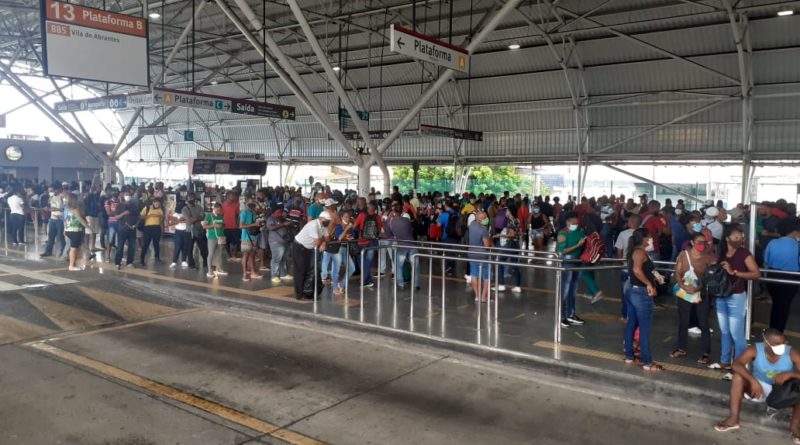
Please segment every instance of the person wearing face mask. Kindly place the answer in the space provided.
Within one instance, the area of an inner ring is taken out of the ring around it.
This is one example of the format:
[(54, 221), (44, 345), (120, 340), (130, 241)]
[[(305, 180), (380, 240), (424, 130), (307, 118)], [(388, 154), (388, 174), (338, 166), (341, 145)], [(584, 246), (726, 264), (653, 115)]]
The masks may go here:
[[(740, 417), (743, 398), (756, 403), (764, 403), (775, 385), (782, 385), (790, 380), (800, 379), (800, 354), (787, 344), (786, 338), (781, 331), (770, 328), (762, 332), (762, 341), (748, 347), (732, 365), (733, 377), (730, 392), (730, 412), (728, 417), (714, 426), (716, 431), (721, 433), (741, 428)], [(793, 443), (800, 444), (800, 404), (796, 404), (793, 408), (790, 430)], [(748, 371), (748, 365), (753, 371)]]
[[(489, 230), (490, 220), (487, 214), (480, 208), (475, 211), (475, 220), (469, 224), (467, 235), (469, 247), (468, 259), (473, 260), (485, 260), (489, 258), (486, 254), (489, 248), (493, 246), (492, 237)], [(469, 262), (471, 282), (475, 301), (483, 303), (487, 302), (490, 284), (490, 275), (491, 265), (478, 262)], [(479, 281), (483, 283), (479, 288)]]
[(625, 299), (628, 303), (628, 309), (626, 325), (624, 336), (625, 354), (625, 364), (632, 364), (636, 361), (634, 341), (637, 327), (639, 331), (639, 347), (643, 370), (651, 372), (663, 371), (663, 366), (653, 362), (650, 351), (650, 341), (655, 304), (653, 300), (657, 295), (656, 287), (663, 281), (655, 273), (655, 266), (649, 255), (653, 245), (653, 239), (645, 228), (638, 228), (633, 231), (630, 237), (625, 255), (630, 273), (629, 282), (625, 290)]
[[(292, 246), (293, 270), (295, 294), (295, 298), (299, 300), (306, 299), (313, 299), (313, 284), (311, 289), (306, 289), (305, 283), (308, 276), (314, 273), (314, 249), (324, 252), (326, 242), (330, 239), (328, 228), (331, 220), (331, 216), (327, 211), (323, 211), (316, 220), (308, 222), (295, 237)], [(322, 282), (317, 276), (316, 284), (319, 288)]]
[(673, 246), (671, 258), (672, 262), (676, 261), (678, 254), (680, 253), (681, 247), (689, 238), (689, 233), (686, 226), (681, 223), (680, 216), (682, 214), (682, 210), (679, 206), (674, 209), (675, 214), (668, 216), (668, 223), (670, 227), (672, 235), (672, 246)]
[[(227, 275), (222, 266), (222, 253), (225, 244), (224, 221), (220, 202), (216, 202), (213, 207), (212, 212), (205, 215), (202, 225), (207, 234), (208, 262), (209, 266), (206, 276), (210, 278)], [(212, 265), (215, 269), (212, 273), (211, 269)]]
[(142, 209), (140, 216), (144, 220), (143, 229), (144, 237), (142, 250), (140, 256), (140, 265), (145, 267), (145, 261), (148, 249), (152, 241), (155, 262), (160, 264), (160, 242), (164, 220), (164, 215), (160, 199), (154, 199), (151, 204)]
[(48, 238), (44, 253), (41, 254), (41, 257), (48, 257), (52, 256), (55, 243), (57, 239), (61, 247), (58, 256), (62, 256), (65, 248), (64, 229), (64, 224), (62, 218), (64, 203), (61, 194), (61, 186), (55, 183), (50, 189), (49, 194), (48, 207), (44, 210), (50, 212), (50, 218), (47, 229), (48, 234)]
[(246, 282), (251, 279), (262, 278), (256, 271), (255, 266), (256, 241), (260, 228), (260, 224), (255, 217), (256, 205), (252, 197), (247, 198), (246, 207), (241, 213), (239, 219), (239, 226), (241, 230), (241, 249), (242, 257), (241, 262), (243, 275), (242, 280)]
[(760, 279), (761, 273), (753, 255), (744, 245), (745, 240), (743, 230), (735, 225), (727, 229), (723, 240), (720, 246), (719, 259), (721, 265), (725, 270), (733, 287), (733, 293), (728, 296), (717, 297), (715, 303), (721, 339), (721, 354), (720, 361), (717, 367), (730, 372), (732, 360), (738, 358), (744, 351), (747, 345), (745, 335), (745, 315), (747, 307), (747, 300), (746, 293), (748, 280)]
[(282, 201), (275, 204), (276, 209), (268, 218), (266, 222), (267, 228), (269, 232), (268, 238), (270, 250), (272, 254), (271, 261), (271, 267), (272, 283), (278, 285), (284, 280), (289, 280), (293, 278), (287, 273), (286, 254), (292, 239), (290, 229), (293, 223), (286, 219), (285, 212)]
[(539, 205), (534, 204), (529, 217), (530, 236), (532, 241), (533, 250), (538, 251), (544, 250), (544, 245), (545, 239), (549, 237), (553, 230), (553, 228), (548, 218), (542, 211)]
[[(766, 248), (764, 256), (764, 264), (767, 269), (789, 272), (800, 272), (798, 245), (798, 239), (800, 239), (800, 219), (793, 217), (788, 217), (778, 223), (777, 229), (782, 238), (771, 240)], [(770, 327), (781, 331), (785, 330), (793, 300), (797, 291), (798, 286), (794, 284), (774, 283), (765, 283), (772, 299), (772, 305), (770, 317)], [(783, 274), (779, 273), (769, 273), (768, 277), (789, 280), (797, 280), (797, 275)]]
[(557, 243), (557, 251), (564, 259), (563, 265), (565, 269), (562, 273), (562, 314), (561, 327), (568, 327), (574, 325), (582, 325), (586, 323), (575, 314), (575, 301), (580, 275), (579, 263), (577, 261), (581, 254), (586, 240), (586, 235), (579, 228), (579, 217), (577, 212), (568, 212), (565, 216), (566, 227), (558, 232)]
[(188, 235), (187, 240), (188, 244), (184, 247), (187, 254), (189, 268), (193, 269), (197, 269), (194, 253), (194, 246), (197, 246), (203, 262), (203, 267), (208, 273), (208, 254), (206, 232), (202, 226), (202, 222), (205, 216), (204, 208), (197, 203), (197, 196), (193, 193), (187, 194), (186, 203), (181, 213), (187, 218), (187, 231)]
[(117, 209), (121, 202), (119, 191), (113, 190), (111, 193), (110, 197), (104, 204), (104, 208), (108, 216), (107, 220), (108, 242), (106, 246), (106, 261), (111, 262), (111, 250), (116, 247), (120, 223), (116, 215)]
[[(676, 349), (670, 354), (673, 359), (687, 356), (688, 332), (692, 308), (695, 307), (697, 312), (697, 323), (701, 333), (702, 355), (696, 362), (702, 365), (710, 365), (710, 337), (709, 322), (710, 298), (699, 295), (702, 288), (701, 279), (708, 265), (716, 263), (716, 259), (711, 253), (710, 244), (702, 233), (695, 233), (692, 237), (692, 249), (681, 253), (676, 261), (674, 277), (681, 289), (690, 295), (694, 295), (694, 303), (682, 298), (676, 298), (679, 316), (677, 342)], [(690, 269), (694, 271), (696, 278), (696, 284), (688, 284), (683, 278)]]
[(127, 267), (133, 267), (134, 263), (136, 244), (136, 226), (140, 217), (140, 210), (132, 200), (132, 196), (129, 192), (125, 192), (123, 196), (123, 202), (119, 203), (116, 208), (115, 217), (119, 222), (119, 229), (117, 239), (115, 262), (117, 269), (121, 269), (121, 265), (125, 244), (128, 243), (127, 258)]
[[(602, 223), (601, 230), (600, 232), (605, 246), (613, 246), (613, 221), (615, 216), (615, 212), (608, 199), (604, 196), (599, 199), (600, 210), (599, 211), (599, 217)], [(613, 248), (606, 248), (606, 256), (610, 258), (614, 256)]]

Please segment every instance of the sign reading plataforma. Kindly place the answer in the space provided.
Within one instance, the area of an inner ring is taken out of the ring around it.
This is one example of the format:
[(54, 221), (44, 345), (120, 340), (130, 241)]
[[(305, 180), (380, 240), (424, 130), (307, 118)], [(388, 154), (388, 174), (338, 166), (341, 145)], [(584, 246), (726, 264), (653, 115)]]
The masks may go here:
[(149, 86), (148, 31), (147, 20), (139, 17), (114, 13), (55, 0), (40, 0), (42, 22), (41, 27), (43, 47), (44, 70), (47, 75), (134, 85)]
[(469, 71), (469, 54), (467, 50), (437, 39), (416, 32), (397, 25), (390, 25), (390, 51), (406, 55), (411, 57), (465, 73)]

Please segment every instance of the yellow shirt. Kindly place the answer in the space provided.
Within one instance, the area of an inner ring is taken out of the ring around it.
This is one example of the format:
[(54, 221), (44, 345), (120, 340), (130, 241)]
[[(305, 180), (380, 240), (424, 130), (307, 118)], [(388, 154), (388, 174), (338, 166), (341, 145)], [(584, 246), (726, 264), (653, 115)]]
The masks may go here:
[(145, 218), (144, 226), (160, 226), (162, 221), (163, 211), (161, 208), (150, 208), (148, 213), (147, 210), (147, 206), (141, 210), (141, 216)]
[(474, 212), (475, 210), (475, 208), (473, 204), (471, 203), (467, 203), (464, 207), (462, 211), (463, 216), (464, 215), (468, 215)]

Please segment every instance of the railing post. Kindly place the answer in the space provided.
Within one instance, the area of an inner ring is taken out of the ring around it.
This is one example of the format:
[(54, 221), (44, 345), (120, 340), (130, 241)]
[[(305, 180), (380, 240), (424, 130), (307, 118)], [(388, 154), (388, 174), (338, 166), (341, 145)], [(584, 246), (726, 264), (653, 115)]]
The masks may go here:
[[(753, 280), (747, 280), (746, 310), (745, 331), (745, 338), (749, 341), (751, 334), (753, 292)], [(749, 238), (748, 243), (749, 249), (752, 254), (755, 254), (756, 233), (755, 232), (756, 229), (757, 203), (750, 203), (750, 214), (748, 236)]]
[(33, 214), (34, 236), (34, 255), (38, 256), (39, 252), (38, 231), (38, 219), (37, 210), (33, 208)]
[(316, 245), (314, 248), (314, 279), (313, 286), (314, 284), (313, 294), (314, 304), (316, 309), (316, 305), (318, 296), (318, 280), (317, 282), (318, 276), (318, 248)]
[(364, 268), (365, 264), (365, 257), (366, 249), (362, 249), (360, 253), (360, 302), (363, 314), (364, 294), (364, 287), (365, 283), (364, 280), (365, 272)]
[[(429, 284), (428, 288), (429, 294), (429, 298), (432, 297), (432, 267), (433, 259), (431, 258), (427, 258), (427, 259), (429, 263)], [(432, 252), (432, 245), (429, 249), (429, 252)]]
[[(483, 300), (483, 285), (482, 274), (483, 266), (490, 267), (492, 266), (488, 264), (479, 263), (478, 272), (478, 295), (476, 303), (477, 307), (477, 331), (480, 332), (481, 328), (481, 315)], [(475, 279), (472, 276), (471, 279)]]
[(561, 294), (562, 282), (563, 264), (560, 264), (559, 268), (556, 272), (555, 287), (555, 304), (554, 327), (554, 344), (561, 344), (561, 321), (562, 303)]
[[(397, 278), (398, 273), (402, 273), (402, 266), (398, 265), (397, 249), (396, 245), (393, 246), (394, 262), (395, 268), (394, 272), (393, 289), (393, 297), (396, 302), (397, 296), (397, 288), (398, 276)], [(412, 279), (413, 282), (413, 276)]]
[[(381, 253), (383, 250), (379, 239), (375, 254), (379, 261), (377, 279), (377, 298), (380, 299), (381, 295), (381, 276), (382, 274), (380, 270), (380, 263), (382, 259)], [(384, 274), (386, 269), (384, 268)]]
[(349, 241), (345, 243), (346, 250), (345, 267), (345, 280), (344, 278), (345, 284), (345, 308), (350, 307), (348, 306), (349, 292), (349, 287), (350, 269), (349, 265), (350, 261), (350, 255), (349, 253), (350, 249), (350, 245)]
[(10, 209), (4, 209), (4, 234), (5, 246), (5, 250), (8, 251), (8, 220), (10, 215), (9, 210)]
[[(410, 316), (413, 321), (413, 312), (414, 302), (416, 290), (414, 286), (411, 287), (410, 298)], [(412, 258), (411, 263), (412, 280), (415, 273), (416, 273), (416, 269), (414, 260)], [(395, 306), (396, 304), (396, 296), (395, 298)]]

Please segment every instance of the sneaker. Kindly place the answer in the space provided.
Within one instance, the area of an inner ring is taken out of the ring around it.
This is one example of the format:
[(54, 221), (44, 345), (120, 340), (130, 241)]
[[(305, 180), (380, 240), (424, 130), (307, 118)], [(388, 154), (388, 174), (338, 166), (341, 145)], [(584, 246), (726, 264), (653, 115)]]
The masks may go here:
[(215, 276), (215, 274), (211, 272), (209, 272), (205, 275), (209, 278), (214, 278)]
[(570, 327), (572, 324), (568, 319), (564, 318), (563, 318), (560, 323), (561, 327), (566, 328)]
[(188, 268), (188, 263), (184, 261), (184, 262), (181, 263), (181, 267), (184, 268)]
[(289, 275), (285, 275), (280, 277), (281, 280), (292, 280), (293, 278), (294, 277)]
[(250, 280), (250, 279), (246, 273), (244, 276), (243, 274), (242, 281), (245, 282), (249, 282)]
[(175, 269), (177, 267), (177, 263), (174, 262), (170, 264), (169, 268), (171, 269)]
[(582, 298), (589, 300), (590, 300), (594, 297), (592, 295), (588, 293), (584, 293), (583, 295), (582, 293)]
[(593, 296), (590, 303), (593, 305), (603, 300), (604, 299), (604, 295), (602, 292), (602, 291), (597, 294)]
[(82, 269), (78, 267), (69, 267), (68, 270), (71, 271), (81, 271)]
[(467, 283), (471, 283), (471, 276), (467, 274), (468, 275), (464, 275), (464, 278)]
[(512, 293), (520, 294), (522, 291), (521, 287), (520, 286), (516, 286), (511, 289)]
[(374, 282), (367, 282), (369, 283), (365, 283), (364, 286), (366, 288), (370, 288), (374, 287)]
[(698, 327), (693, 327), (687, 330), (690, 335), (697, 336), (701, 335), (702, 332), (700, 328)]
[(273, 277), (271, 281), (275, 284), (280, 284), (281, 282), (281, 278), (277, 277)]
[(572, 324), (578, 325), (582, 325), (586, 322), (585, 321), (581, 319), (576, 315), (572, 315), (574, 316), (567, 317), (567, 321), (568, 321)]
[(221, 270), (217, 270), (216, 273), (217, 275), (226, 276), (228, 275), (228, 272)]
[[(506, 290), (506, 286), (504, 285), (499, 285), (497, 288), (498, 291), (502, 292)], [(493, 286), (492, 288), (493, 292), (495, 289)]]

